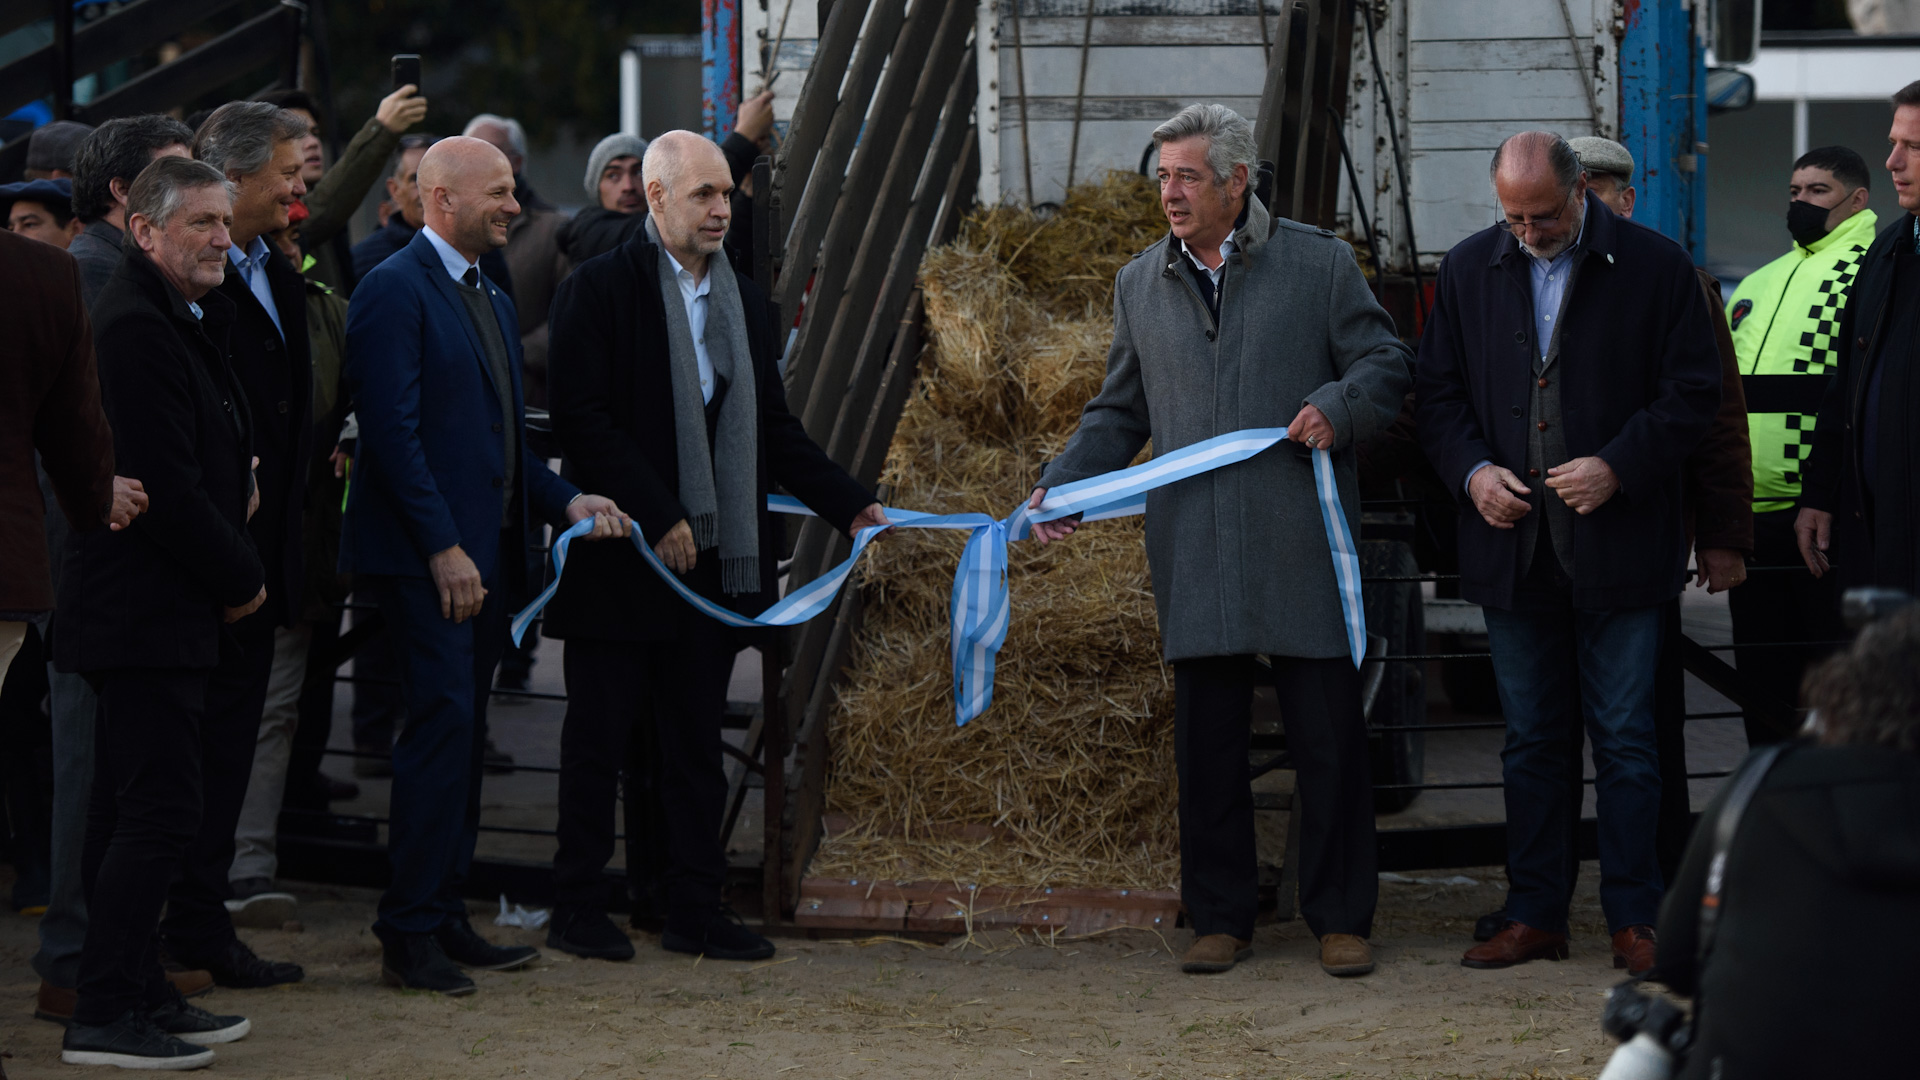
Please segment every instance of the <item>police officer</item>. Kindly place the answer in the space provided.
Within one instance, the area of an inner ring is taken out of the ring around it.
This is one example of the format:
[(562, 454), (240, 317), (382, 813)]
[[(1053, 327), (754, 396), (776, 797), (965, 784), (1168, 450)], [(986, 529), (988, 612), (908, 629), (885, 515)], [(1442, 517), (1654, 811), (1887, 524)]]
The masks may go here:
[[(1794, 241), (1790, 251), (1744, 279), (1734, 293), (1727, 309), (1746, 394), (1754, 476), (1755, 567), (1800, 567), (1793, 526), (1802, 475), (1822, 397), (1839, 357), (1838, 327), (1860, 260), (1875, 236), (1876, 216), (1869, 208), (1869, 172), (1861, 155), (1843, 146), (1814, 148), (1794, 162), (1786, 222)], [(1735, 643), (1742, 645), (1831, 640), (1843, 637), (1834, 578), (1818, 579), (1796, 570), (1761, 571), (1729, 596)], [(1796, 703), (1804, 667), (1824, 649), (1739, 649), (1738, 666), (1785, 703)], [(1750, 745), (1779, 741), (1793, 735), (1750, 713), (1745, 720)]]

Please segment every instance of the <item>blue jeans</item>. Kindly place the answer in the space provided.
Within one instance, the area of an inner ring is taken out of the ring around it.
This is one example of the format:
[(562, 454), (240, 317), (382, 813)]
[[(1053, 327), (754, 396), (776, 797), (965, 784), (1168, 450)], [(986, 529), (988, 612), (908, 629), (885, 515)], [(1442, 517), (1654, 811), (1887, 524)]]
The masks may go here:
[(1485, 609), (1496, 680), (1506, 718), (1507, 736), (1502, 755), (1509, 855), (1508, 917), (1539, 930), (1566, 934), (1571, 860), (1565, 846), (1574, 834), (1569, 816), (1573, 767), (1570, 735), (1584, 714), (1595, 762), (1602, 901), (1610, 932), (1657, 922), (1663, 887), (1655, 842), (1662, 789), (1654, 727), (1655, 676), (1663, 632), (1662, 608), (1581, 609), (1529, 596), (1517, 610)]

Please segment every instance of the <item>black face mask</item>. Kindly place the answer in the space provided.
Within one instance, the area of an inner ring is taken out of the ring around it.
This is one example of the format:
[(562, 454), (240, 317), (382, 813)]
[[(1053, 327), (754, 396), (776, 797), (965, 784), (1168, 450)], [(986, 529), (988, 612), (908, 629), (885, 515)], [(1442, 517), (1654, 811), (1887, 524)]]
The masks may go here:
[(1790, 201), (1786, 217), (1787, 227), (1797, 244), (1809, 247), (1829, 234), (1831, 230), (1826, 223), (1830, 209), (1800, 200)]

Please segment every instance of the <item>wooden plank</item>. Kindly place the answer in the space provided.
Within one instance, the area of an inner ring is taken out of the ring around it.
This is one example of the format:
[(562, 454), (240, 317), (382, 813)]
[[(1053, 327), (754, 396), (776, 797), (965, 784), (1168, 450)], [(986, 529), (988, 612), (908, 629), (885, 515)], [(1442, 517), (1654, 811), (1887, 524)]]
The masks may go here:
[[(965, 31), (971, 28), (959, 18), (971, 10), (963, 5), (938, 5), (932, 0), (919, 0), (900, 33), (889, 64), (883, 74), (830, 216), (827, 221), (813, 265), (814, 283), (786, 374), (791, 402), (798, 412), (808, 402), (824, 345), (881, 184), (914, 101), (936, 38), (951, 40), (945, 28), (958, 23)], [(797, 279), (804, 259), (795, 259), (793, 278)], [(816, 180), (816, 192), (827, 186)]]
[(1280, 17), (1274, 21), (1272, 46), (1261, 93), (1256, 109), (1255, 126), (1256, 151), (1258, 159), (1278, 164), (1280, 155), (1284, 109), (1288, 87), (1288, 68), (1291, 49), (1292, 20), (1288, 15), (1289, 7), (1283, 5)]
[(1173, 929), (1182, 907), (1176, 890), (1071, 888), (1016, 889), (929, 881), (902, 883), (874, 880), (809, 877), (801, 881), (794, 919), (799, 926), (853, 930), (962, 933), (995, 930), (1069, 936), (1089, 934), (1125, 926), (1164, 933)]
[[(1188, 104), (1222, 94), (1252, 95), (1258, 92), (1266, 69), (1265, 54), (1257, 38), (1236, 43), (1172, 48), (1148, 46), (1111, 46), (1088, 49), (1085, 95), (1089, 97), (1135, 96), (1148, 89), (1154, 96), (1184, 98)], [(1081, 50), (1076, 42), (1073, 47), (1025, 48), (1026, 93), (1029, 99), (1045, 97), (1075, 97), (1079, 92)], [(1016, 85), (1011, 50), (1002, 50), (1002, 95)]]
[(1565, 24), (1556, 0), (1447, 0), (1437, 3), (1426, 0), (1406, 3), (1409, 40), (1414, 42), (1428, 40), (1478, 40), (1498, 38), (1565, 38)]
[(797, 207), (839, 102), (841, 86), (871, 0), (847, 0), (836, 5), (828, 17), (801, 89), (775, 168), (774, 189), (785, 206)]
[[(1216, 17), (1232, 15), (1246, 15), (1250, 4), (1246, 0), (1099, 0), (1093, 0), (1095, 17), (1130, 17), (1145, 11), (1167, 17)], [(1087, 0), (1013, 0), (1002, 3), (1002, 9), (1011, 9), (1011, 2), (1018, 2), (1021, 20), (1049, 18), (1084, 18), (1087, 11)]]
[(790, 857), (783, 882), (787, 907), (797, 904), (801, 880), (820, 839), (832, 752), (829, 714), (833, 693), (839, 684), (864, 616), (864, 599), (856, 589), (844, 599), (833, 622), (822, 667), (823, 677), (817, 679), (797, 737), (796, 775), (797, 781), (789, 832)]
[(1519, 122), (1561, 123), (1573, 120), (1591, 128), (1591, 111), (1574, 73), (1565, 69), (1540, 71), (1438, 71), (1410, 74), (1409, 115), (1412, 121), (1508, 120)]
[(924, 298), (916, 288), (894, 335), (892, 353), (868, 423), (855, 450), (850, 472), (863, 483), (871, 483), (883, 470), (886, 456), (903, 410), (910, 397), (920, 361), (924, 353)]
[[(908, 118), (861, 237), (844, 293), (822, 347), (819, 374), (802, 415), (803, 424), (837, 462), (848, 463), (885, 367), (887, 341), (873, 336), (890, 332), (910, 291), (944, 187), (945, 172), (958, 157), (967, 112), (971, 111), (975, 72), (965, 39), (970, 26), (956, 17), (943, 33), (951, 41), (937, 41), (931, 62), (925, 67), (916, 102)], [(943, 143), (928, 154), (944, 116), (946, 120)], [(916, 206), (916, 186), (923, 196)]]
[[(1261, 38), (1257, 17), (1250, 15), (1179, 17), (1151, 15), (1095, 16), (1092, 33), (1092, 45), (1097, 48), (1111, 46), (1147, 46), (1163, 48), (1185, 46), (1215, 46), (1225, 43), (1250, 43), (1259, 46)], [(1085, 30), (1084, 13), (1078, 17), (1022, 19), (1022, 41), (1029, 47), (1066, 46), (1079, 47)], [(1009, 16), (1002, 21), (1010, 38), (1010, 20)]]
[(1287, 123), (1283, 135), (1282, 153), (1292, 152), (1293, 160), (1277, 170), (1275, 187), (1277, 203), (1288, 218), (1297, 220), (1303, 215), (1307, 165), (1314, 116), (1321, 106), (1319, 96), (1315, 92), (1317, 69), (1321, 66), (1320, 5), (1316, 0), (1295, 4), (1293, 32), (1300, 46), (1299, 72), (1289, 72), (1290, 99), (1287, 103)]
[(1337, 12), (1330, 21), (1330, 40), (1327, 46), (1322, 109), (1318, 110), (1315, 120), (1316, 153), (1309, 165), (1309, 208), (1305, 221), (1331, 230), (1336, 224), (1341, 191), (1347, 182), (1341, 159), (1340, 128), (1348, 114), (1350, 93), (1353, 85), (1352, 73), (1355, 15), (1352, 5), (1341, 0), (1329, 0)]
[(1546, 127), (1570, 138), (1594, 133), (1589, 119), (1547, 121), (1483, 120), (1438, 122), (1426, 121), (1412, 125), (1411, 142), (1424, 153), (1458, 150), (1478, 150), (1490, 155), (1503, 139), (1529, 126)]
[[(1563, 36), (1549, 38), (1416, 42), (1408, 48), (1408, 68), (1409, 72), (1455, 71), (1573, 70), (1567, 39)], [(1575, 38), (1582, 56), (1590, 56), (1593, 38), (1589, 35)]]
[[(1196, 98), (1149, 96), (1089, 97), (1084, 99), (1083, 122), (1123, 120), (1128, 121), (1149, 121), (1148, 131), (1196, 100)], [(1037, 130), (1043, 123), (1064, 121), (1070, 124), (1074, 117), (1075, 99), (1071, 97), (1047, 97), (1028, 99), (1029, 125)], [(1201, 99), (1226, 105), (1250, 119), (1258, 117), (1261, 99), (1255, 97), (1227, 95), (1196, 95)], [(1015, 110), (1003, 110), (1002, 129), (1017, 132), (1020, 126)], [(1036, 161), (1045, 161), (1047, 157), (1036, 150)]]
[(847, 165), (866, 121), (869, 105), (889, 54), (894, 50), (905, 15), (905, 0), (879, 0), (865, 33), (861, 36), (838, 104), (833, 112), (810, 174), (804, 178), (790, 172), (788, 188), (796, 194), (783, 202), (792, 214), (784, 247), (783, 272), (774, 297), (781, 330), (792, 326), (800, 308), (815, 261), (816, 250), (826, 230), (844, 182)]

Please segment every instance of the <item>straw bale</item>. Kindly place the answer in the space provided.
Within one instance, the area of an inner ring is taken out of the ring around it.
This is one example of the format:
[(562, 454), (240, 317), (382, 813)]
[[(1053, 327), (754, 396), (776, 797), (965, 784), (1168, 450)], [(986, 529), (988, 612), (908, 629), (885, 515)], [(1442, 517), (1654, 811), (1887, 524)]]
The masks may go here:
[[(853, 824), (823, 841), (809, 873), (830, 876), (957, 880), (1007, 886), (1171, 887), (1178, 879), (1171, 675), (1162, 663), (1139, 518), (1091, 524), (1062, 545), (1013, 544), (1010, 551), (1011, 628), (998, 662), (993, 706), (963, 729), (954, 725), (948, 600), (963, 533), (908, 532), (873, 546), (863, 569), (867, 616), (830, 721), (834, 748), (827, 807)], [(984, 511), (1003, 516), (1028, 494), (1043, 462), (1059, 452), (1103, 378), (1111, 330), (1111, 283), (1119, 268), (1167, 228), (1150, 181), (1115, 172), (1074, 189), (1050, 218), (1005, 205), (974, 213), (954, 243), (929, 252), (922, 267), (931, 348), (890, 450), (885, 475), (898, 505), (935, 512)]]

